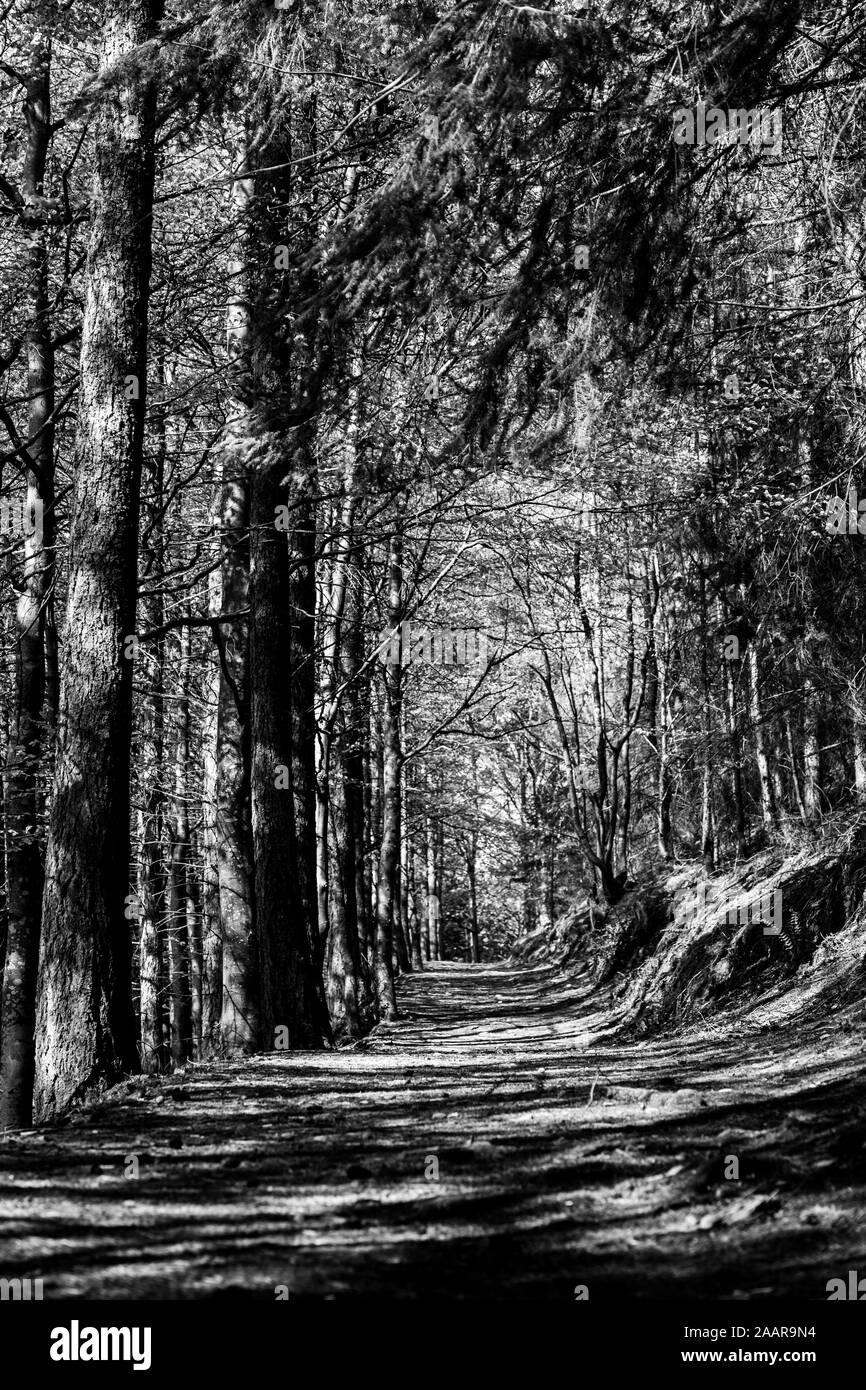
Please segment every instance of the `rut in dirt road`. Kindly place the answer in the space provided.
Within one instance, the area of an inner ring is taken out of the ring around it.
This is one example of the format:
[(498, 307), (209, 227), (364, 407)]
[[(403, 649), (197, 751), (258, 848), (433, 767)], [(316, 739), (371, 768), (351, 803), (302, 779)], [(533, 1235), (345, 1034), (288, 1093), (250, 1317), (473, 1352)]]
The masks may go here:
[(592, 1297), (825, 1295), (826, 1282), (862, 1265), (866, 1189), (862, 1071), (864, 1030), (824, 1025), (760, 1031), (744, 1019), (663, 1039), (617, 1041), (614, 1016), (585, 979), (565, 979), (545, 969), (437, 965), (400, 983), (401, 1018), (352, 1048), (321, 1054), (273, 1054), (229, 1064), (203, 1064), (157, 1084), (139, 1080), (58, 1126), (6, 1136), (0, 1146), (2, 1274), (44, 1278), (45, 1297), (273, 1297), (280, 1285), (292, 1296), (338, 1294), (573, 1297), (579, 1285)]

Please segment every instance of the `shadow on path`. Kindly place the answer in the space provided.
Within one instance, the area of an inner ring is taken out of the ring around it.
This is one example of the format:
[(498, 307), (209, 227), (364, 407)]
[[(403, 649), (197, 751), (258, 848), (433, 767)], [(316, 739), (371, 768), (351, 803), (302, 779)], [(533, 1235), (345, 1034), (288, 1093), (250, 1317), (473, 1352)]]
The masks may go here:
[(863, 1025), (833, 1022), (761, 1030), (743, 1018), (666, 1038), (622, 1043), (605, 1000), (582, 979), (555, 977), (550, 970), (440, 965), (400, 983), (402, 1018), (354, 1047), (330, 1053), (274, 1054), (236, 1063), (199, 1065), (154, 1087), (133, 1082), (116, 1101), (0, 1142), (0, 1277), (43, 1277), (46, 1297), (141, 1298), (272, 1297), (278, 1284), (297, 1294), (573, 1297), (574, 1285), (587, 1284), (592, 1297), (826, 1297), (826, 1280), (866, 1267), (866, 1096)]

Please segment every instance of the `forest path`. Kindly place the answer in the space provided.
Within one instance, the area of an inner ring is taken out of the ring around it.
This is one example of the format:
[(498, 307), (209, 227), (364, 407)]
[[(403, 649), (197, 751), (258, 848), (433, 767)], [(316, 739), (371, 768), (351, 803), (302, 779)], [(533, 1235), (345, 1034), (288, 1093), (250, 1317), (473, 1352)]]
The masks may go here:
[[(277, 1285), (301, 1294), (573, 1295), (581, 1283), (595, 1296), (825, 1296), (826, 1280), (866, 1266), (866, 1136), (863, 1026), (825, 1022), (760, 1030), (743, 1022), (635, 1042), (617, 1041), (606, 999), (581, 978), (556, 976), (548, 969), (443, 964), (400, 982), (401, 1021), (379, 1027), (361, 1045), (331, 1053), (287, 1054), (192, 1067), (185, 1078), (123, 1088), (119, 1098), (43, 1129), (3, 1137), (0, 1143), (0, 1276), (43, 1277), (45, 1297), (274, 1297)], [(724, 1177), (728, 1155), (739, 1158), (740, 1180)]]

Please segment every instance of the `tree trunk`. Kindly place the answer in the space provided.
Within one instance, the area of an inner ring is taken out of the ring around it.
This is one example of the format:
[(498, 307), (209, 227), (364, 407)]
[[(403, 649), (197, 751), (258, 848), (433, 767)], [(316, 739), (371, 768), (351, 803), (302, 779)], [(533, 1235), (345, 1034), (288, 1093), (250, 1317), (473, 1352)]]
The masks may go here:
[(711, 695), (708, 656), (709, 639), (705, 572), (702, 568), (700, 578), (700, 631), (702, 718), (702, 790), (701, 813), (701, 855), (705, 873), (712, 874), (715, 863), (715, 830), (713, 810), (713, 765)]
[[(349, 574), (350, 551), (353, 545), (356, 492), (358, 406), (356, 378), (352, 377), (350, 416), (340, 505), (334, 507), (329, 566), (323, 565), (321, 584), (321, 677), (318, 707), (317, 866), (320, 933), (328, 931), (326, 994), (331, 1025), (356, 1037), (362, 1030), (362, 1014), (369, 1010), (359, 942), (356, 856), (361, 789), (358, 780), (361, 727), (355, 684), (359, 663), (357, 596)], [(335, 839), (329, 850), (329, 818)]]
[[(27, 438), (37, 437), (27, 450), (29, 462), (25, 475), (25, 524), (22, 586), (16, 605), (17, 638), (14, 730), (9, 742), (6, 765), (6, 884), (7, 932), (0, 1007), (0, 1127), (31, 1125), (34, 1071), (33, 1045), (41, 906), (44, 883), (39, 830), (41, 803), (39, 779), (46, 752), (46, 627), (53, 602), (54, 558), (54, 361), (51, 337), (48, 234), (35, 213), (23, 217), (28, 230), (30, 275), (33, 294), (27, 338)], [(50, 85), (50, 47), (47, 34), (36, 31), (25, 88), (24, 113), (28, 133), (22, 182), (25, 201), (32, 202), (43, 195), (46, 159), (51, 136)]]
[[(443, 943), (442, 912), (444, 865), (444, 828), (440, 820), (437, 825), (434, 860), (436, 907), (434, 922), (435, 932), (434, 948), (436, 960), (442, 960)], [(439, 786), (439, 799), (441, 804), (442, 790), (442, 780), (440, 775)]]
[(748, 649), (749, 699), (750, 715), (755, 741), (755, 753), (758, 772), (762, 820), (765, 829), (769, 834), (776, 829), (776, 813), (766, 740), (760, 684), (760, 665), (756, 634), (750, 640)]
[[(722, 673), (726, 702), (727, 728), (731, 759), (731, 794), (734, 806), (734, 825), (736, 852), (739, 859), (745, 858), (748, 853), (745, 806), (742, 770), (743, 751), (735, 674), (740, 665), (735, 666), (723, 650), (721, 659)], [(728, 615), (720, 600), (719, 605), (719, 618), (726, 627)]]
[(378, 889), (380, 868), (380, 853), (382, 838), (384, 761), (382, 736), (381, 693), (381, 687), (375, 691), (375, 700), (371, 690), (367, 785), (369, 790), (368, 828), (369, 832), (370, 942), (370, 963), (375, 977), (375, 967)]
[[(85, 283), (78, 450), (75, 472), (65, 633), (65, 664), (43, 908), (39, 1003), (36, 1030), (36, 1097), (39, 1116), (45, 1118), (98, 1084), (112, 1082), (136, 1067), (135, 1026), (131, 994), (131, 940), (124, 902), (128, 896), (132, 674), (127, 637), (134, 632), (138, 519), (145, 403), (147, 326), (154, 172), (154, 89), (135, 64), (125, 65), (95, 117), (95, 178)], [(154, 35), (161, 12), (161, 0), (108, 0), (100, 69), (105, 75)]]
[(375, 967), (376, 993), (380, 1016), (385, 1019), (396, 1018), (396, 998), (394, 990), (393, 938), (392, 919), (399, 854), (399, 796), (401, 753), (399, 742), (399, 730), (393, 709), (385, 714), (384, 735), (383, 822), (377, 890)]
[(668, 764), (668, 714), (665, 695), (665, 659), (659, 648), (659, 636), (662, 626), (658, 600), (660, 588), (659, 562), (656, 554), (647, 570), (644, 598), (644, 610), (649, 636), (645, 705), (646, 715), (647, 740), (655, 758), (656, 820), (657, 847), (663, 860), (670, 861), (673, 851), (670, 816), (672, 790)]
[(187, 879), (189, 848), (189, 831), (187, 779), (190, 730), (189, 697), (191, 630), (186, 624), (180, 633), (174, 707), (175, 738), (174, 747), (174, 809), (170, 853), (167, 932), (169, 972), (169, 1015), (172, 1063), (177, 1068), (186, 1061), (191, 1051), (190, 992), (190, 947), (187, 926)]
[[(220, 1015), (221, 1044), (230, 1052), (250, 1052), (258, 1044), (258, 982), (254, 930), (253, 859), (250, 808), (249, 647), (249, 471), (245, 453), (250, 424), (244, 400), (244, 380), (248, 367), (250, 344), (249, 288), (245, 263), (246, 223), (253, 191), (252, 178), (236, 178), (233, 187), (234, 210), (239, 223), (235, 256), (229, 265), (231, 290), (227, 311), (228, 349), (232, 376), (222, 459), (221, 526), (221, 612), (237, 616), (213, 629), (221, 660), (217, 729), (216, 839), (218, 848), (219, 907), (222, 938), (222, 995)], [(236, 151), (238, 167), (247, 167), (246, 145)]]
[(617, 875), (624, 885), (628, 876), (629, 854), (629, 839), (631, 815), (631, 794), (632, 790), (631, 767), (631, 742), (626, 742), (623, 752), (622, 796), (617, 835)]
[[(202, 966), (202, 1057), (211, 1057), (219, 1049), (219, 1030), (222, 994), (222, 941), (220, 917), (219, 870), (219, 850), (217, 838), (217, 790), (218, 784), (217, 741), (220, 682), (220, 664), (211, 653), (204, 684), (204, 711), (201, 732), (203, 759), (202, 808), (202, 879), (201, 902)], [(208, 576), (209, 616), (216, 617), (221, 611), (221, 578), (219, 568), (213, 568)], [(218, 498), (212, 528), (218, 535), (219, 508)]]
[[(160, 981), (163, 970), (160, 924), (164, 921), (166, 908), (163, 832), (165, 821), (163, 778), (164, 744), (165, 640), (162, 634), (154, 639), (151, 649), (142, 653), (140, 670), (150, 670), (141, 699), (141, 763), (138, 864), (137, 885), (137, 906), (139, 930), (139, 1040), (141, 1069), (149, 1074), (163, 1071), (168, 1061), (163, 1050), (163, 1011)], [(141, 620), (147, 630), (159, 630), (164, 622), (164, 549), (163, 526), (165, 445), (164, 412), (157, 412), (154, 428), (155, 439), (146, 464), (143, 516)]]
[(187, 859), (186, 884), (186, 923), (189, 959), (189, 993), (191, 1054), (194, 1061), (202, 1060), (203, 1048), (202, 1022), (203, 1008), (203, 954), (201, 908), (199, 885), (195, 865), (198, 861), (198, 849), (197, 836), (192, 834), (190, 844), (190, 852)]
[[(394, 932), (394, 943), (398, 969), (402, 973), (409, 973), (411, 969), (411, 946), (408, 927), (408, 899), (406, 875), (405, 802), (404, 789), (401, 784), (398, 812), (399, 838), (398, 856), (395, 874), (395, 887), (392, 917)], [(400, 745), (402, 750), (402, 731)]]
[[(232, 623), (223, 625), (224, 664), (219, 693), (217, 756), (219, 779), (217, 794), (217, 833), (220, 913), (222, 932), (222, 999), (220, 1029), (222, 1044), (230, 1051), (254, 1051), (258, 1039), (257, 982), (253, 916), (253, 862), (249, 796), (249, 740), (248, 695), (249, 666), (248, 619), (239, 615)], [(223, 494), (223, 612), (238, 613), (245, 608), (248, 595), (248, 489), (245, 477), (227, 479)]]
[[(286, 533), (274, 527), (275, 508), (286, 501), (279, 480), (291, 465), (280, 452), (277, 466), (268, 468), (265, 459), (279, 447), (273, 439), (263, 461), (253, 471), (253, 506), (251, 518), (253, 567), (252, 598), (252, 796), (256, 899), (263, 1043), (273, 1048), (275, 1028), (286, 1027), (289, 1049), (314, 1048), (322, 1044), (311, 941), (318, 941), (315, 881), (315, 822), (307, 783), (293, 787), (292, 774), (302, 765), (305, 778), (311, 772), (295, 741), (298, 736), (310, 738), (309, 751), (313, 753), (311, 726), (300, 711), (294, 720), (286, 696), (292, 681), (290, 650), (292, 646), (291, 591)], [(294, 863), (295, 813), (300, 804), (304, 815), (298, 825), (297, 859)], [(312, 690), (307, 695), (305, 681), (291, 688), (304, 690), (312, 714)], [(312, 668), (312, 648), (306, 654), (307, 665)], [(267, 438), (264, 424), (260, 425), (259, 438)]]
[(438, 918), (439, 904), (436, 892), (435, 842), (432, 818), (426, 813), (425, 818), (426, 889), (425, 958), (429, 961), (438, 959), (436, 948), (438, 937)]
[(407, 841), (408, 906), (408, 918), (411, 943), (413, 970), (417, 972), (423, 969), (423, 956), (420, 920), (417, 907), (416, 890), (416, 855), (414, 843), (410, 835)]
[[(318, 405), (316, 319), (306, 319), (304, 331), (286, 332), (284, 308), (277, 312), (276, 285), (290, 304), (315, 291), (305, 254), (316, 229), (315, 196), (315, 106), (292, 100), (281, 85), (256, 72), (250, 84), (251, 157), (257, 170), (246, 254), (251, 265), (250, 356), (247, 382), (252, 427), (248, 435), (251, 481), (251, 786), (256, 926), (263, 1046), (273, 1047), (276, 1030), (284, 1030), (289, 1049), (318, 1047), (331, 1034), (322, 984), (324, 938), (320, 937), (316, 890), (315, 623), (316, 464), (313, 419)], [(289, 264), (280, 264), (290, 247)]]
[(671, 723), (671, 714), (669, 701), (667, 659), (659, 658), (659, 704), (660, 714), (658, 779), (657, 788), (657, 845), (663, 861), (671, 861), (674, 853), (674, 843), (671, 811), (673, 799), (673, 780), (670, 767)]
[(331, 837), (330, 867), (332, 875), (328, 899), (329, 927), (327, 950), (326, 988), (329, 1013), (334, 1033), (356, 1038), (362, 1033), (362, 981), (354, 889), (355, 877), (355, 841), (347, 803), (346, 771), (343, 756), (343, 741), (338, 738), (331, 749), (333, 781), (330, 799)]
[(476, 848), (473, 843), (467, 852), (466, 858), (469, 893), (470, 918), (469, 927), (469, 948), (470, 962), (474, 964), (479, 963), (481, 958), (480, 951), (478, 915), (475, 852)]
[[(366, 862), (367, 844), (365, 808), (368, 803), (365, 784), (365, 730), (367, 726), (367, 710), (363, 693), (358, 687), (359, 676), (355, 674), (344, 696), (346, 715), (346, 745), (344, 756), (347, 784), (347, 808), (354, 838), (355, 893), (359, 946), (363, 962), (370, 962), (370, 892)], [(363, 654), (360, 602), (359, 594), (352, 616), (347, 635), (347, 650), (351, 650), (352, 670), (357, 673)]]
[(814, 634), (808, 634), (800, 666), (803, 677), (803, 751), (805, 775), (804, 782), (804, 800), (809, 821), (814, 820), (821, 815), (822, 787), (823, 776), (820, 734), (820, 700), (815, 680), (810, 669), (809, 645), (814, 639)]
[[(376, 918), (375, 972), (377, 1001), (380, 1017), (386, 1020), (396, 1018), (397, 1012), (394, 979), (392, 922), (399, 856), (400, 791), (402, 758), (400, 742), (400, 714), (402, 695), (402, 663), (382, 667), (384, 692), (383, 715), (382, 833), (379, 866)], [(388, 628), (399, 629), (402, 619), (402, 534), (398, 520), (389, 548)]]
[(359, 972), (359, 1005), (364, 1023), (373, 1012), (373, 984), (370, 969), (370, 899), (365, 860), (367, 853), (365, 810), (368, 803), (365, 786), (369, 695), (369, 676), (358, 674), (364, 658), (363, 622), (363, 586), (360, 576), (350, 575), (347, 584), (346, 607), (343, 629), (343, 679), (346, 686), (343, 697), (343, 762), (346, 792), (346, 812), (353, 841), (352, 860), (354, 871), (354, 911), (358, 940)]
[(322, 984), (323, 955), (326, 944), (319, 931), (316, 867), (316, 781), (315, 758), (316, 728), (315, 616), (316, 598), (315, 571), (316, 528), (315, 507), (311, 500), (313, 469), (311, 440), (298, 440), (294, 466), (294, 477), (307, 480), (300, 485), (305, 491), (292, 508), (295, 522), (290, 535), (289, 549), (291, 566), (289, 609), (291, 617), (290, 672), (292, 731), (292, 777), (296, 854), (296, 890), (297, 909), (309, 942), (317, 992), (327, 1026), (327, 1014)]

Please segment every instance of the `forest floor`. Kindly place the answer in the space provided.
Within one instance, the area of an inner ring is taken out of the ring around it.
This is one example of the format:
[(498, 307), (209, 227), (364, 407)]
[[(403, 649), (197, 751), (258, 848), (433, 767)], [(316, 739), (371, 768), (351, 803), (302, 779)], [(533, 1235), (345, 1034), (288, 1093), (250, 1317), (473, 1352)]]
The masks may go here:
[(771, 1012), (742, 1009), (706, 1026), (634, 1042), (619, 1037), (607, 991), (549, 969), (443, 964), (400, 982), (401, 1018), (353, 1047), (327, 1053), (273, 1054), (242, 1062), (201, 1064), (160, 1082), (135, 1081), (57, 1124), (0, 1138), (0, 1275), (44, 1278), (44, 1297), (134, 1298), (273, 1297), (279, 1285), (296, 1295), (564, 1296), (585, 1284), (591, 1297), (826, 1297), (826, 1281), (866, 1267), (866, 1025), (861, 1018), (775, 1024)]

